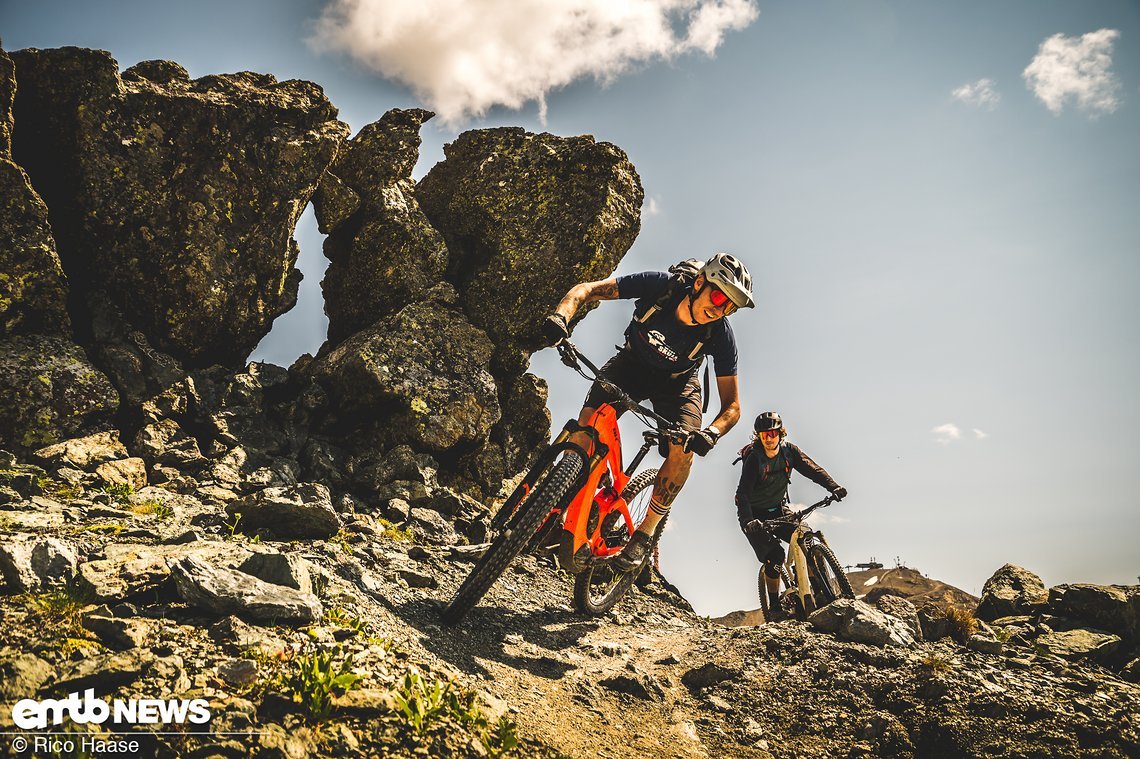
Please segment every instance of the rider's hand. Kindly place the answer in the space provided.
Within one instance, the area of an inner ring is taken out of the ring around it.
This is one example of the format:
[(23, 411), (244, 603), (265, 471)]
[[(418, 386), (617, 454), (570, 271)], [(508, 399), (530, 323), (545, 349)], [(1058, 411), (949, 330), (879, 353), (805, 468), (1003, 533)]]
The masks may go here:
[(841, 486), (832, 491), (833, 496), (837, 502), (842, 500), (847, 494), (847, 489)]
[(703, 457), (709, 453), (715, 445), (720, 435), (719, 431), (715, 428), (710, 426), (698, 431), (690, 432), (684, 442), (683, 449), (686, 453), (691, 452), (695, 453)]
[(542, 324), (541, 331), (545, 344), (549, 346), (553, 346), (569, 336), (568, 326), (566, 318), (560, 314), (556, 313), (547, 317)]
[(752, 519), (743, 526), (743, 531), (747, 534), (751, 535), (760, 533), (765, 529), (762, 520), (756, 519)]

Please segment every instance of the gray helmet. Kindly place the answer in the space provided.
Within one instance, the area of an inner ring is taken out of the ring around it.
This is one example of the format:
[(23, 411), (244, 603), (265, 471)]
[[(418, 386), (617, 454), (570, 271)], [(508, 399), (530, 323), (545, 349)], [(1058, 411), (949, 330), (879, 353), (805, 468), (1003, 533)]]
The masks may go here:
[(700, 272), (707, 281), (719, 287), (738, 308), (750, 308), (755, 306), (752, 295), (752, 278), (746, 266), (733, 255), (726, 253), (718, 253), (705, 262)]
[(754, 425), (754, 431), (759, 432), (774, 430), (779, 430), (783, 428), (782, 420), (779, 414), (774, 411), (767, 411), (757, 416)]

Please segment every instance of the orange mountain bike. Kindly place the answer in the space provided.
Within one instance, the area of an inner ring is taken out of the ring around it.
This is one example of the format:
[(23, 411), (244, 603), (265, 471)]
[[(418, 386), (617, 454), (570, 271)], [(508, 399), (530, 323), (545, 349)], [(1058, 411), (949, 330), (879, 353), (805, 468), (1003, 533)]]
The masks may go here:
[[(613, 568), (609, 559), (620, 552), (646, 514), (657, 470), (652, 468), (633, 474), (653, 446), (664, 452), (669, 442), (684, 443), (685, 431), (636, 401), (602, 376), (597, 368), (567, 338), (557, 345), (562, 361), (587, 379), (600, 381), (616, 398), (613, 404), (603, 403), (584, 427), (571, 420), (541, 455), (491, 521), (498, 535), (440, 614), (446, 624), (456, 624), (481, 599), (509, 565), (525, 549), (558, 533), (558, 562), (563, 569), (575, 576), (574, 601), (578, 611), (599, 614), (609, 610), (624, 596), (641, 572), (623, 573)], [(652, 428), (643, 432), (644, 443), (627, 468), (623, 468), (617, 409), (627, 409)], [(588, 449), (569, 441), (571, 434), (582, 432), (589, 437)], [(658, 537), (666, 520), (661, 521), (654, 539)]]

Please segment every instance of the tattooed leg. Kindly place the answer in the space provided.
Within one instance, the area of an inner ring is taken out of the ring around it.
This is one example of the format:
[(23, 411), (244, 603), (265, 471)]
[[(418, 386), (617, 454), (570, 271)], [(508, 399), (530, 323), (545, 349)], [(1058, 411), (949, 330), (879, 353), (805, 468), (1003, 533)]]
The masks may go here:
[(669, 454), (659, 472), (655, 482), (649, 510), (645, 518), (639, 526), (640, 531), (652, 534), (669, 510), (673, 502), (679, 494), (688, 477), (694, 454), (683, 452), (681, 446), (670, 444)]

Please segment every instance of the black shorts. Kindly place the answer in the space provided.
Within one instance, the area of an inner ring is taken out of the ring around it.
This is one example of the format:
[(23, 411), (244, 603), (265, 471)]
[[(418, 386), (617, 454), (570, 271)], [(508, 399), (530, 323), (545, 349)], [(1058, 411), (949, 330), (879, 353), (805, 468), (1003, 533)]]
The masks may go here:
[[(602, 375), (610, 382), (619, 387), (638, 402), (648, 399), (657, 414), (689, 431), (702, 429), (702, 397), (698, 367), (687, 373), (675, 378), (648, 368), (629, 351), (623, 350), (610, 359), (601, 369)], [(602, 403), (614, 401), (615, 396), (595, 381), (584, 402), (584, 406), (597, 409)], [(618, 409), (619, 415), (624, 412)]]

